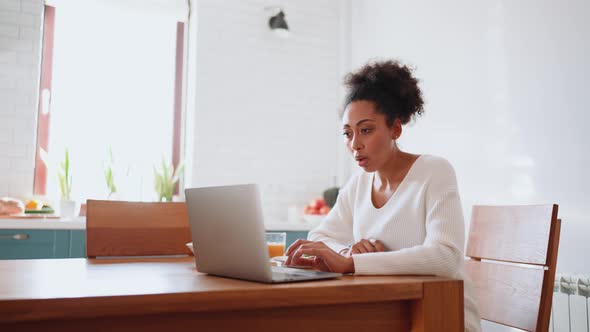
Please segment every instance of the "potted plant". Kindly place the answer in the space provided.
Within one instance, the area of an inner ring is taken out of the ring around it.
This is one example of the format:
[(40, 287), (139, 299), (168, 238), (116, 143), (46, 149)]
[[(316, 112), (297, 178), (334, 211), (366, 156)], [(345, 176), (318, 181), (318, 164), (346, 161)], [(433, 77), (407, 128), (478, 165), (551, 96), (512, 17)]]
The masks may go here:
[(156, 192), (158, 196), (158, 201), (163, 202), (171, 202), (173, 197), (175, 185), (179, 180), (182, 174), (184, 169), (184, 165), (180, 164), (175, 170), (173, 164), (167, 164), (163, 158), (160, 170), (154, 166), (154, 187)]
[(66, 148), (64, 161), (60, 163), (61, 168), (58, 173), (60, 189), (61, 198), (60, 205), (60, 213), (62, 217), (73, 217), (75, 214), (75, 201), (71, 200), (72, 178), (70, 171), (70, 164), (68, 148), (67, 150)]

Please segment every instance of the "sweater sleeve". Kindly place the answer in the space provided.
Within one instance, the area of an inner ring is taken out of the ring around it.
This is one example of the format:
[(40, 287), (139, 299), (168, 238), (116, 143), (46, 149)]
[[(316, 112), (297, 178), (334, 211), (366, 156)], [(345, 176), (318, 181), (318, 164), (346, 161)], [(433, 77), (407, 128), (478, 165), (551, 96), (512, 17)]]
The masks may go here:
[(424, 242), (420, 245), (395, 251), (353, 255), (355, 274), (364, 275), (373, 275), (378, 274), (382, 275), (405, 274), (434, 275), (453, 277), (457, 274), (463, 261), (464, 232), (465, 234), (463, 216), (454, 169), (446, 160), (441, 160), (431, 172), (426, 189), (425, 198), (426, 220), (426, 236)]
[(315, 228), (308, 233), (308, 240), (313, 241), (321, 241), (333, 250), (338, 253), (349, 246), (353, 241), (352, 226), (353, 222), (352, 205), (352, 200), (357, 181), (356, 176), (343, 188), (339, 192), (336, 203), (324, 220)]

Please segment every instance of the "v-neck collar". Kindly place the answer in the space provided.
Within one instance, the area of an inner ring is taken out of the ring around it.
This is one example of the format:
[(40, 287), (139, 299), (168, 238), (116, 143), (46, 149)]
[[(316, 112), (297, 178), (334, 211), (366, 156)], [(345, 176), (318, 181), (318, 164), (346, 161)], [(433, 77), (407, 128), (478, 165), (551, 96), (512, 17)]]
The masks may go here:
[(386, 202), (381, 207), (377, 208), (374, 204), (372, 198), (373, 187), (374, 185), (375, 172), (372, 173), (371, 179), (369, 187), (369, 194), (368, 196), (371, 207), (376, 210), (381, 210), (393, 201), (395, 197), (400, 190), (401, 187), (407, 182), (406, 180), (411, 174), (413, 170), (418, 162), (424, 155), (419, 155), (414, 161), (410, 167), (410, 168), (396, 189)]

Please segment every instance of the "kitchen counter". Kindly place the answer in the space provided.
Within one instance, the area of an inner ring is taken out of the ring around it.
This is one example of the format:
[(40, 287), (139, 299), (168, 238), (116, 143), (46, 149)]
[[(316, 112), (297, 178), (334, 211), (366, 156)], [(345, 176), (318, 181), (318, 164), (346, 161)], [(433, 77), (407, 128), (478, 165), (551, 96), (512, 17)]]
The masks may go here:
[(86, 221), (85, 217), (76, 217), (74, 218), (67, 218), (51, 219), (45, 218), (23, 219), (0, 219), (0, 229), (33, 229), (56, 230), (84, 230), (86, 227)]
[[(86, 217), (76, 217), (74, 218), (46, 219), (45, 218), (25, 219), (0, 219), (0, 229), (35, 229), (58, 230), (84, 230), (86, 227)], [(267, 223), (266, 226), (267, 231), (309, 231), (312, 227), (308, 224), (303, 222), (299, 223), (277, 222), (272, 223)]]

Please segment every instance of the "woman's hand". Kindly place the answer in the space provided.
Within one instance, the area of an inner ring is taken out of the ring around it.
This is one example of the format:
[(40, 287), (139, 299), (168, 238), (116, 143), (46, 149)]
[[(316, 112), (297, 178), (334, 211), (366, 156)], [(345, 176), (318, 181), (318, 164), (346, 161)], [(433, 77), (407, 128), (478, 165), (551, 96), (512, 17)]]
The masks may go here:
[(375, 252), (382, 252), (387, 251), (381, 241), (373, 239), (363, 239), (352, 246), (350, 248), (347, 252), (343, 252), (342, 255), (349, 256), (356, 254), (359, 254)]
[(345, 257), (335, 252), (322, 242), (316, 242), (304, 240), (298, 240), (289, 247), (285, 255), (288, 257), (285, 263), (287, 267), (291, 265), (297, 266), (308, 266), (318, 270), (331, 272), (344, 273), (354, 273), (354, 263), (352, 257)]

